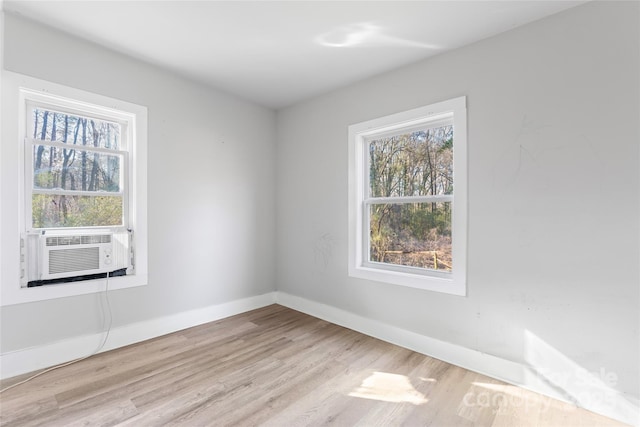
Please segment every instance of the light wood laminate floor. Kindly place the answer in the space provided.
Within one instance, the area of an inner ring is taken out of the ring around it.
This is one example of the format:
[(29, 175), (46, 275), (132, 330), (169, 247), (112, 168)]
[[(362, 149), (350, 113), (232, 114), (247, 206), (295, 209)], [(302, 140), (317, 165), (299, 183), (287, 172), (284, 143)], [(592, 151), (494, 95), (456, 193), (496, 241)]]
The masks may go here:
[[(5, 426), (156, 426), (173, 425), (196, 426), (400, 426), (621, 426), (617, 422), (572, 406), (335, 325), (278, 305), (264, 308), (97, 355), (72, 365), (52, 371), (3, 393), (0, 397), (0, 425)], [(2, 381), (2, 388), (18, 381), (24, 376)]]

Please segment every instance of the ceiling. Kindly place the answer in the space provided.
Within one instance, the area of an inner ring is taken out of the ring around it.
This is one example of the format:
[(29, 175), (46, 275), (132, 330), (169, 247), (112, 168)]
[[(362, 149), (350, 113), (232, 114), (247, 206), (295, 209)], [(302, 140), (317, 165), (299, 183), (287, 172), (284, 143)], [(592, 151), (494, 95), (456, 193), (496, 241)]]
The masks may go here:
[(580, 4), (585, 1), (308, 1), (174, 1), (158, 0), (136, 1), (57, 1), (4, 1), (4, 9), (180, 74), (189, 78), (240, 96), (262, 105), (277, 109), (349, 84), (491, 36)]

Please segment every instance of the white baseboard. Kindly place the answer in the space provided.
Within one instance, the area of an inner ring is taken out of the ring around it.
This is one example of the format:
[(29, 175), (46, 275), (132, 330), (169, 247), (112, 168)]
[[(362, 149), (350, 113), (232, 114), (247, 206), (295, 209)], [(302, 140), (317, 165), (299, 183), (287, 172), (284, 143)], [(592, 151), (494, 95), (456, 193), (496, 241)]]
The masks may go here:
[[(276, 292), (276, 303), (327, 321), (444, 361), (562, 401), (568, 402), (605, 416), (631, 425), (640, 426), (640, 403), (637, 398), (625, 395), (605, 383), (600, 379), (561, 356), (531, 361), (531, 366), (501, 358), (464, 347), (425, 336), (375, 320), (367, 318), (330, 306), (282, 292)], [(545, 344), (539, 344), (536, 352), (542, 352), (548, 356), (548, 350), (541, 347)], [(555, 380), (560, 377), (563, 381)], [(535, 346), (536, 342), (529, 342)]]
[[(228, 302), (135, 323), (114, 328), (109, 333), (108, 338), (101, 352), (121, 347), (198, 325), (228, 317), (275, 303), (276, 293), (272, 292), (266, 294)], [(98, 333), (68, 339), (53, 343), (6, 353), (0, 355), (0, 378), (7, 378), (45, 368), (86, 356), (95, 352), (104, 339), (105, 333)]]

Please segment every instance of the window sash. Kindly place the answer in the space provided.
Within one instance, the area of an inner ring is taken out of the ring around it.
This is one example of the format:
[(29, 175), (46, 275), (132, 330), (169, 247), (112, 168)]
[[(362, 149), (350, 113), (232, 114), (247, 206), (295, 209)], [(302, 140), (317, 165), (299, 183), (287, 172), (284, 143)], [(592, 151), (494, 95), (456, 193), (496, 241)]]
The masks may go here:
[(443, 279), (451, 279), (453, 272), (451, 271), (444, 271), (420, 267), (410, 266), (388, 263), (384, 263), (376, 261), (372, 261), (365, 259), (362, 263), (363, 267), (395, 272), (402, 273), (409, 273), (413, 275), (428, 277), (433, 277)]
[[(362, 192), (362, 201), (372, 203), (385, 203), (388, 201), (402, 203), (418, 202), (425, 201), (431, 202), (446, 201), (453, 201), (455, 189), (449, 194), (439, 195), (405, 196), (371, 197), (371, 182), (370, 178), (371, 160), (369, 154), (371, 141), (398, 136), (422, 130), (427, 130), (447, 126), (453, 126), (453, 149), (455, 153), (455, 139), (456, 132), (453, 117), (453, 113), (438, 115), (434, 120), (428, 119), (421, 120), (418, 124), (411, 124), (401, 127), (397, 127), (390, 131), (369, 132), (366, 136), (362, 136), (360, 140), (362, 159)], [(452, 168), (455, 170), (455, 161)]]
[[(40, 208), (39, 211), (42, 215), (34, 218), (32, 214), (31, 223), (32, 230), (54, 230), (59, 231), (93, 229), (108, 229), (113, 231), (125, 229), (124, 218), (126, 213), (123, 208), (125, 199), (120, 195), (106, 195), (72, 196), (60, 194), (47, 195), (44, 200), (35, 198), (38, 194), (32, 193), (32, 207), (37, 203)], [(84, 209), (93, 209), (95, 203), (100, 203), (100, 199), (106, 199), (110, 200), (107, 209), (98, 211), (88, 216), (83, 209), (71, 217), (64, 216), (60, 216), (59, 212), (51, 212), (40, 203), (47, 202), (48, 197), (59, 197), (59, 202), (84, 205)], [(63, 201), (66, 196), (76, 200)], [(69, 225), (67, 219), (71, 220), (74, 225)], [(41, 226), (36, 226), (35, 223), (41, 223)], [(116, 212), (118, 216), (114, 216)]]
[(428, 195), (422, 196), (414, 196), (392, 197), (372, 197), (364, 199), (365, 205), (386, 204), (422, 203), (453, 202), (454, 198), (453, 194), (448, 194), (446, 195), (436, 195), (432, 196)]
[(91, 145), (86, 145), (66, 143), (59, 141), (53, 141), (36, 139), (27, 137), (24, 142), (32, 147), (40, 145), (48, 146), (67, 150), (72, 149), (82, 151), (89, 151), (91, 152), (109, 155), (120, 155), (124, 156), (128, 155), (129, 151), (121, 149), (110, 149), (98, 147)]
[[(68, 144), (55, 142), (45, 141), (29, 138), (25, 138), (25, 157), (26, 165), (25, 170), (27, 174), (27, 189), (36, 194), (76, 195), (85, 196), (96, 196), (117, 195), (126, 196), (128, 185), (128, 177), (129, 151), (119, 150), (102, 149), (98, 147)], [(84, 151), (92, 153), (104, 154), (110, 156), (121, 157), (119, 184), (120, 191), (82, 190), (49, 189), (36, 187), (34, 181), (35, 164), (33, 164), (33, 150), (38, 146), (53, 147), (68, 150)]]
[(446, 126), (453, 124), (453, 112), (447, 112), (434, 115), (429, 117), (425, 117), (415, 120), (399, 123), (393, 126), (387, 126), (382, 130), (373, 129), (368, 132), (362, 132), (361, 134), (364, 141), (367, 144), (373, 140), (382, 139), (423, 130), (425, 131), (431, 129)]
[[(451, 217), (453, 221), (455, 207), (453, 201), (453, 195), (445, 195), (441, 196), (419, 196), (399, 197), (377, 198), (364, 200), (362, 204), (362, 245), (361, 253), (362, 257), (361, 262), (364, 267), (383, 269), (399, 272), (406, 272), (414, 274), (444, 278), (450, 278), (454, 270), (444, 271), (420, 267), (407, 266), (371, 260), (371, 213), (370, 206), (378, 204), (399, 204), (428, 203), (447, 202), (451, 203)], [(454, 240), (451, 245), (456, 245)]]
[(68, 196), (96, 197), (126, 197), (126, 191), (115, 192), (97, 191), (64, 190), (56, 189), (32, 189), (31, 194), (53, 195)]
[[(120, 147), (119, 151), (129, 151), (128, 141), (129, 129), (128, 127), (134, 123), (134, 118), (132, 114), (114, 110), (108, 108), (82, 102), (71, 99), (63, 99), (56, 96), (50, 99), (45, 99), (49, 97), (37, 91), (33, 91), (24, 89), (24, 94), (32, 94), (41, 99), (35, 100), (26, 100), (25, 107), (27, 111), (26, 118), (26, 132), (25, 136), (29, 139), (35, 139), (28, 136), (34, 133), (34, 123), (32, 115), (27, 112), (37, 109), (46, 110), (60, 114), (66, 114), (78, 117), (116, 123), (121, 127), (120, 132), (121, 138), (119, 142)], [(42, 140), (35, 138), (36, 140), (50, 143), (59, 141)]]

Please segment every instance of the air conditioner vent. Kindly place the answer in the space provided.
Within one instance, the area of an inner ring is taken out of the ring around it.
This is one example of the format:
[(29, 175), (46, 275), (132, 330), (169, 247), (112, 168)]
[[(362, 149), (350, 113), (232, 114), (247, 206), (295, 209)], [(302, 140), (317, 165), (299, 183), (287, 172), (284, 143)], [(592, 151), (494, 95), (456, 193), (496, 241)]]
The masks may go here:
[(111, 243), (111, 234), (97, 234), (95, 235), (69, 236), (58, 236), (46, 237), (46, 246), (60, 246), (94, 244)]
[(48, 275), (72, 272), (79, 272), (98, 269), (100, 268), (100, 247), (88, 247), (86, 248), (78, 248), (58, 250), (53, 250), (49, 252), (49, 264)]

